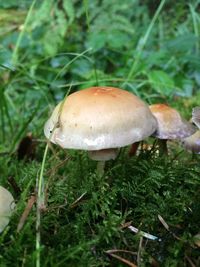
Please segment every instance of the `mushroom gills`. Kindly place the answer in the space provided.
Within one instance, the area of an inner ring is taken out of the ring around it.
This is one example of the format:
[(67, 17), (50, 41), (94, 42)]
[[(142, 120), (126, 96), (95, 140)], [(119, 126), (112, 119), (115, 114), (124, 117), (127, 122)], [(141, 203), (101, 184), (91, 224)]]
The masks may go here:
[(116, 148), (113, 148), (109, 149), (105, 149), (92, 151), (88, 151), (88, 154), (91, 159), (97, 161), (107, 161), (112, 159), (113, 160), (117, 157), (118, 153), (118, 149)]

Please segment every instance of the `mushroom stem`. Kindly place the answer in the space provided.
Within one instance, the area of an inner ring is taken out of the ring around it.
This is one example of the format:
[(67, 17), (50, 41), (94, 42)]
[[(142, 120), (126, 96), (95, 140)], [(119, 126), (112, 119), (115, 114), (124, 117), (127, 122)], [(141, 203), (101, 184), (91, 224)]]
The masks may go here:
[(136, 155), (137, 150), (140, 143), (141, 142), (136, 142), (132, 144), (130, 149), (129, 152), (129, 156), (131, 157)]
[(159, 155), (161, 156), (166, 155), (167, 156), (168, 155), (167, 140), (168, 139), (158, 139), (159, 151)]
[(93, 160), (100, 161), (106, 161), (112, 159), (114, 160), (117, 156), (119, 151), (118, 150), (117, 148), (111, 148), (109, 149), (105, 149), (92, 151), (88, 151), (88, 153), (89, 157)]
[(105, 165), (105, 161), (98, 161), (97, 166), (97, 173), (101, 176), (103, 176), (104, 172)]

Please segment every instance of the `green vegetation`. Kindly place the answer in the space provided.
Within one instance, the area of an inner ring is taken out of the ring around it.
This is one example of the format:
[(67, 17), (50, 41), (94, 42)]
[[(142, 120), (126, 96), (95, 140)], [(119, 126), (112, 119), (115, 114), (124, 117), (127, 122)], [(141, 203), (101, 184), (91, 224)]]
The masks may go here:
[[(24, 1), (9, 0), (0, 2), (0, 115), (0, 183), (12, 192), (16, 200), (16, 208), (9, 225), (0, 236), (0, 266), (35, 266), (39, 267), (90, 266), (135, 266), (195, 266), (200, 266), (200, 255), (199, 248), (194, 241), (194, 236), (199, 233), (200, 209), (200, 172), (199, 155), (195, 155), (183, 150), (179, 142), (169, 142), (169, 157), (158, 157), (156, 144), (151, 150), (142, 149), (137, 157), (128, 157), (129, 148), (122, 149), (118, 159), (107, 163), (104, 178), (96, 174), (96, 162), (91, 161), (84, 151), (68, 151), (52, 145), (47, 152), (46, 159), (43, 160), (46, 143), (43, 132), (43, 126), (54, 106), (68, 93), (92, 86), (103, 85), (120, 87), (139, 96), (148, 103), (168, 103), (179, 110), (185, 118), (190, 119), (192, 108), (200, 105), (200, 44), (199, 40), (200, 28), (199, 1), (182, 1), (96, 0)], [(40, 177), (41, 201), (45, 200), (45, 206), (41, 211), (33, 204), (21, 230), (17, 231), (17, 226), (28, 201), (37, 191), (36, 184)], [(134, 233), (127, 227), (129, 223), (140, 230), (156, 236), (160, 239), (153, 241)], [(145, 141), (150, 147), (154, 142), (153, 137)], [(40, 229), (36, 233), (36, 222)], [(123, 258), (130, 263), (123, 263)]]

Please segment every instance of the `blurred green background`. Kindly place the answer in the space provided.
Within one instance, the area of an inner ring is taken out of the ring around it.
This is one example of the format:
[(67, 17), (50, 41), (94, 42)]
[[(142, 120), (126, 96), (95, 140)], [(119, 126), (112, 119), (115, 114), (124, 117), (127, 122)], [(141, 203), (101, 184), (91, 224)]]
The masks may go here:
[(62, 99), (70, 87), (72, 91), (95, 85), (108, 85), (117, 86), (130, 91), (140, 96), (149, 103), (162, 101), (167, 102), (175, 96), (191, 97), (199, 93), (200, 77), (200, 50), (199, 33), (200, 29), (199, 1), (157, 1), (119, 0), (89, 1), (67, 0), (55, 1), (51, 0), (37, 1), (18, 1), (10, 0), (0, 2), (0, 35), (1, 43), (0, 47), (1, 91), (1, 137), (5, 141), (5, 134), (10, 133), (13, 137), (14, 129), (19, 122), (18, 117), (24, 120), (37, 109), (37, 116), (41, 116), (49, 107)]

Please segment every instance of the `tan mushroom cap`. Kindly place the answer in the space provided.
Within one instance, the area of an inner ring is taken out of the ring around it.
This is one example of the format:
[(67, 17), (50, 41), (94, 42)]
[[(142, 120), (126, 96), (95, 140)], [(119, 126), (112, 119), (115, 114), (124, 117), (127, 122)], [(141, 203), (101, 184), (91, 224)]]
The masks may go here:
[(195, 129), (192, 124), (183, 119), (177, 110), (174, 109), (165, 104), (154, 104), (149, 106), (150, 109), (153, 114), (156, 118), (158, 122), (158, 128), (154, 135), (160, 139), (179, 139), (187, 137), (191, 135), (195, 132)]
[(10, 192), (4, 188), (5, 187), (0, 186), (0, 232), (2, 232), (9, 222), (9, 217), (10, 217), (15, 206), (14, 199)]
[(197, 131), (192, 135), (182, 140), (182, 145), (183, 143), (184, 148), (198, 154), (200, 153), (200, 130)]
[[(133, 94), (121, 89), (110, 87), (93, 87), (73, 93), (66, 98), (63, 103), (57, 105), (50, 118), (46, 123), (44, 129), (44, 133), (48, 139), (64, 148), (80, 149), (94, 151), (92, 150), (97, 150), (122, 147), (144, 139), (152, 134), (155, 130), (157, 126), (156, 120), (145, 103)], [(54, 129), (53, 133), (50, 132)], [(58, 126), (56, 129), (56, 123)]]

